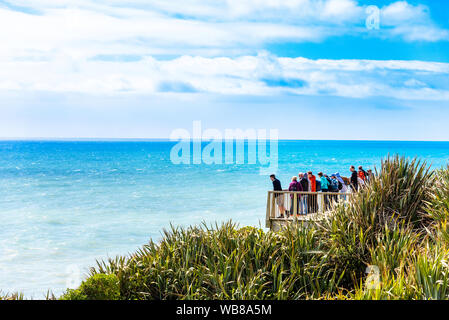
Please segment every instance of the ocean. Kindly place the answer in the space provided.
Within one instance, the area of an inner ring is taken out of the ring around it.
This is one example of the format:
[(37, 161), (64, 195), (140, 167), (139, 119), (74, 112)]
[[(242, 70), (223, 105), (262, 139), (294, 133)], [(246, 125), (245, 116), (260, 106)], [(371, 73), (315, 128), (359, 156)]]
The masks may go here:
[[(21, 291), (26, 297), (43, 298), (48, 289), (58, 296), (66, 287), (78, 285), (91, 266), (95, 266), (96, 260), (131, 253), (152, 239), (156, 241), (161, 238), (161, 232), (172, 224), (176, 226), (186, 226), (203, 222), (212, 223), (232, 220), (242, 226), (264, 226), (267, 190), (272, 190), (272, 185), (268, 175), (260, 175), (260, 164), (172, 164), (170, 152), (175, 143), (166, 141), (0, 141), (0, 289), (3, 293)], [(362, 166), (366, 169), (379, 167), (381, 160), (391, 153), (421, 158), (436, 168), (447, 165), (449, 158), (449, 142), (315, 141), (278, 141), (279, 169), (277, 174), (284, 188), (288, 187), (291, 177), (301, 171), (333, 173), (338, 171), (344, 176), (349, 176), (349, 165)]]

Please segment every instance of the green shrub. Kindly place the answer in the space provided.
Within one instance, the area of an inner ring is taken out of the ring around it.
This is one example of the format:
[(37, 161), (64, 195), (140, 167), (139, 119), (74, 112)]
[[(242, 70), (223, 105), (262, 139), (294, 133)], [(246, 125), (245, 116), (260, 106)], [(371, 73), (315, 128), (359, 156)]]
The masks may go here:
[(60, 300), (88, 300), (87, 296), (86, 295), (82, 293), (80, 289), (67, 289), (65, 293), (60, 297)]
[(449, 218), (449, 166), (444, 169), (439, 170), (436, 172), (436, 176), (435, 183), (433, 187), (433, 191), (429, 207), (427, 211), (432, 219), (438, 222), (446, 222)]
[(61, 300), (118, 300), (120, 297), (120, 290), (119, 281), (116, 275), (112, 274), (95, 274), (82, 282), (81, 286), (77, 289), (68, 289), (65, 294), (61, 298)]
[[(320, 222), (310, 222), (307, 227), (300, 224), (291, 226), (276, 233), (251, 227), (239, 228), (231, 222), (211, 227), (204, 225), (197, 227), (181, 228), (173, 227), (164, 233), (160, 243), (151, 242), (132, 255), (99, 262), (96, 268), (91, 269), (90, 276), (77, 290), (68, 290), (62, 299), (320, 299), (449, 299), (449, 274), (447, 261), (449, 257), (449, 167), (432, 173), (424, 162), (397, 157), (385, 159), (372, 181), (344, 204), (337, 205), (330, 216)], [(374, 278), (366, 270), (375, 270)]]
[(436, 177), (432, 195), (431, 200), (429, 203), (427, 211), (430, 220), (434, 221), (432, 233), (428, 235), (435, 238), (434, 241), (439, 242), (444, 242), (447, 246), (449, 243), (449, 233), (448, 229), (449, 215), (449, 165), (444, 169), (438, 170), (436, 173)]
[(413, 265), (413, 279), (416, 285), (417, 293), (420, 299), (428, 300), (429, 299), (436, 300), (447, 299), (449, 296), (449, 265), (448, 267), (449, 250), (436, 246), (427, 248), (431, 250), (423, 250), (418, 254), (413, 256), (411, 262)]
[(314, 228), (292, 227), (279, 233), (265, 232), (260, 229), (247, 227), (240, 229), (234, 224), (230, 222), (214, 228), (205, 226), (184, 229), (172, 227), (170, 231), (165, 231), (162, 241), (157, 245), (151, 242), (136, 253), (126, 259), (119, 258), (99, 263), (97, 268), (91, 270), (91, 274), (111, 273), (116, 274), (121, 283), (121, 296), (125, 299), (293, 299), (318, 297), (322, 294), (336, 292), (340, 276), (331, 270), (326, 261), (322, 245)]
[[(370, 183), (351, 198), (348, 203), (338, 205), (331, 216), (320, 224), (322, 237), (326, 242), (331, 258), (337, 269), (348, 271), (344, 283), (351, 290), (353, 285), (357, 284), (359, 279), (363, 277), (366, 266), (371, 263), (373, 249), (380, 245), (379, 239), (384, 238), (386, 230), (394, 231), (398, 229), (403, 229), (415, 234), (422, 234), (433, 223), (427, 213), (427, 205), (431, 198), (433, 182), (433, 174), (425, 164), (415, 160), (409, 160), (397, 156), (382, 161), (381, 169)], [(393, 254), (389, 249), (386, 254)]]

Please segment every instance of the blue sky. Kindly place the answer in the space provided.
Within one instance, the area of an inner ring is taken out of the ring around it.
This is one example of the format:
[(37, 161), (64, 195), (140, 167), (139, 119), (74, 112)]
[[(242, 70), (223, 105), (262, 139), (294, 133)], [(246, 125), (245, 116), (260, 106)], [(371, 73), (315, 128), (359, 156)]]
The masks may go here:
[[(375, 1), (333, 0), (130, 0), (93, 1), (89, 0), (22, 0), (0, 1), (0, 137), (109, 138), (166, 138), (177, 128), (191, 129), (192, 121), (201, 120), (204, 128), (278, 129), (281, 139), (444, 140), (449, 140), (449, 129), (446, 124), (449, 114), (449, 3), (443, 0)], [(368, 28), (366, 23), (378, 13), (366, 9), (378, 8), (379, 28)]]

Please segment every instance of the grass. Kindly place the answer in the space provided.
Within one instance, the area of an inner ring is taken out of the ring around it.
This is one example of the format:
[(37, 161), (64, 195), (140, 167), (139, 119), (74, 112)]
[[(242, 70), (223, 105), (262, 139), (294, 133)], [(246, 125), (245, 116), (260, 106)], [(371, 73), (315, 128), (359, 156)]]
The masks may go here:
[(191, 299), (435, 299), (449, 299), (449, 167), (435, 172), (430, 170), (425, 163), (396, 156), (383, 161), (372, 182), (353, 197), (348, 203), (337, 205), (332, 216), (307, 227), (300, 225), (292, 226), (276, 233), (250, 227), (241, 228), (231, 222), (213, 226), (204, 225), (181, 228), (172, 226), (169, 230), (164, 231), (163, 238), (159, 243), (150, 242), (132, 255), (98, 262), (96, 267), (91, 268), (89, 276), (77, 290), (69, 290), (59, 299), (148, 299), (152, 300)]
[(299, 299), (324, 289), (331, 290), (339, 285), (337, 275), (331, 272), (323, 259), (324, 251), (316, 229), (292, 228), (278, 234), (248, 227), (239, 229), (235, 224), (230, 222), (211, 229), (206, 225), (184, 229), (172, 227), (169, 231), (165, 231), (164, 237), (159, 245), (150, 243), (128, 258), (120, 257), (99, 263), (98, 267), (91, 270), (93, 276), (100, 274), (113, 274), (118, 277), (120, 284), (120, 297), (124, 299)]

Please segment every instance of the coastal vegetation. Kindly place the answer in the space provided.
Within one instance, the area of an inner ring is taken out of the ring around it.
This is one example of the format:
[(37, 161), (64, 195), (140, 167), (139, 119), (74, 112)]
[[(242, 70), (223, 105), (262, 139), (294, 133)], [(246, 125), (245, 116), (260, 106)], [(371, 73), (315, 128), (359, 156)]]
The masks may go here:
[(426, 163), (395, 156), (383, 160), (373, 180), (345, 203), (337, 204), (328, 218), (305, 226), (300, 223), (293, 224), (279, 232), (273, 232), (251, 227), (240, 228), (233, 222), (212, 226), (204, 225), (182, 228), (173, 226), (164, 232), (162, 240), (158, 243), (151, 242), (130, 256), (99, 261), (97, 266), (90, 269), (89, 277), (75, 290), (69, 290), (59, 299), (304, 299), (449, 299), (449, 167), (435, 171), (430, 170)]

